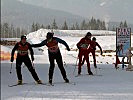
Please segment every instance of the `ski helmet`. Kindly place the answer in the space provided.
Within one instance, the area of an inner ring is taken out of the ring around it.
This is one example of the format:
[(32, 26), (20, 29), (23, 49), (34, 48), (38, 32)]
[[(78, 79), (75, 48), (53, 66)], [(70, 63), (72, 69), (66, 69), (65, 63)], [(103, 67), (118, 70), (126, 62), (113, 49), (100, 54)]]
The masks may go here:
[(94, 37), (91, 39), (94, 41), (96, 41), (96, 38)]
[(91, 36), (93, 35), (89, 32), (88, 32), (85, 37), (86, 38), (88, 37), (86, 36)]
[(21, 37), (21, 41), (23, 39), (27, 39), (26, 36), (27, 35), (22, 35)]
[(92, 36), (92, 35), (89, 31), (86, 36)]
[(48, 31), (46, 38), (49, 39), (53, 38), (53, 34), (55, 33), (49, 32)]

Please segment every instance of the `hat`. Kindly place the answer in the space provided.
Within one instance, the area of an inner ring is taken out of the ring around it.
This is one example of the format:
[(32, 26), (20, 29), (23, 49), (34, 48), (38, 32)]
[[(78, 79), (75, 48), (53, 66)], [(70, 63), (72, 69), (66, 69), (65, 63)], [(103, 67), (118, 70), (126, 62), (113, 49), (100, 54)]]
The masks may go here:
[(94, 38), (93, 36), (92, 40), (96, 40), (95, 36)]
[(92, 36), (92, 35), (89, 31), (86, 36)]
[(27, 35), (22, 35), (21, 37), (21, 41), (23, 39), (27, 39), (26, 36)]
[(89, 31), (85, 36), (86, 39), (88, 36), (92, 36), (92, 35)]
[(47, 39), (51, 39), (53, 37), (54, 33), (50, 32), (48, 32), (46, 37)]

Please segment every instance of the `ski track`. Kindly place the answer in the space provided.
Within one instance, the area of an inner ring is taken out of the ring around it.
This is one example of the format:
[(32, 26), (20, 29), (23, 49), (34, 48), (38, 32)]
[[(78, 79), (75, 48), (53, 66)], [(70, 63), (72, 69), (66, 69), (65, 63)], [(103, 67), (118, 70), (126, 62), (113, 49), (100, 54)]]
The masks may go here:
[[(133, 78), (131, 77), (132, 73), (133, 72), (126, 72), (126, 71), (121, 69), (121, 68), (117, 70), (112, 66), (114, 65), (106, 65), (104, 64), (98, 65), (100, 68), (97, 73), (103, 76), (95, 76), (83, 75), (87, 73), (85, 65), (82, 68), (82, 72), (83, 76), (79, 77), (74, 77), (77, 73), (77, 67), (74, 74), (74, 76), (73, 74), (74, 66), (73, 68), (72, 64), (67, 64), (67, 67), (65, 67), (68, 77), (69, 78), (71, 82), (75, 82), (77, 84), (75, 85), (64, 83), (63, 84), (64, 81), (61, 76), (60, 72), (56, 65), (53, 79), (53, 83), (55, 82), (54, 86), (50, 86), (40, 85), (31, 84), (30, 83), (34, 82), (30, 74), (26, 68), (22, 68), (24, 82), (28, 83), (30, 84), (29, 85), (26, 84), (21, 86), (9, 87), (8, 86), (9, 83), (13, 83), (17, 81), (15, 70), (15, 64), (13, 64), (12, 74), (8, 74), (10, 67), (10, 63), (2, 63), (1, 72), (1, 95), (2, 99), (0, 100), (132, 100), (133, 96)], [(48, 71), (49, 65), (47, 64), (35, 64), (36, 68), (36, 70), (40, 78), (44, 83), (48, 82)], [(94, 69), (92, 66), (92, 70), (94, 73)]]

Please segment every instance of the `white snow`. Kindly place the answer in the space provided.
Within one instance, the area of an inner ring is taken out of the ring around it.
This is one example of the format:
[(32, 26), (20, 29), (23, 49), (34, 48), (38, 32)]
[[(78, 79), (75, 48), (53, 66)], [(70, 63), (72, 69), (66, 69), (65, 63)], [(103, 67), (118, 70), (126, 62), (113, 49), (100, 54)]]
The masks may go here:
[[(35, 86), (34, 81), (28, 70), (24, 64), (23, 63), (22, 68), (23, 82), (27, 83), (29, 83), (21, 86), (12, 87), (8, 87), (8, 85), (17, 83), (17, 79), (15, 67), (15, 60), (13, 64), (12, 72), (11, 74), (9, 73), (11, 65), (9, 61), (2, 61), (1, 64), (1, 100), (132, 100), (133, 98), (133, 72), (129, 72), (124, 69), (123, 71), (120, 64), (119, 67), (120, 67), (117, 71), (114, 67), (115, 58), (115, 53), (106, 53), (102, 54), (105, 56), (101, 56), (98, 52), (97, 55), (97, 67), (98, 65), (97, 74), (100, 76), (90, 76), (86, 75), (87, 73), (86, 62), (84, 66), (83, 64), (82, 71), (82, 76), (76, 77), (77, 73), (77, 67), (73, 66), (76, 64), (78, 52), (74, 51), (66, 51), (64, 46), (61, 44), (60, 46), (64, 64), (64, 66), (70, 82), (74, 82), (77, 84), (75, 85), (64, 83), (63, 84), (64, 81), (58, 68), (56, 64), (56, 66), (54, 72), (53, 83), (55, 83), (54, 86), (36, 85)], [(38, 75), (43, 82), (46, 83), (48, 82), (48, 74), (49, 64), (47, 50), (46, 46), (43, 46), (45, 47), (40, 47), (42, 48), (38, 50), (38, 48), (34, 48), (35, 56), (34, 66)], [(115, 36), (96, 36), (97, 40), (102, 47), (103, 49), (110, 50), (115, 50)], [(47, 34), (48, 30), (44, 32), (44, 30), (37, 34), (36, 32), (31, 33), (27, 36), (29, 41), (32, 43), (40, 43), (46, 36), (46, 32)], [(72, 49), (76, 48), (75, 44), (83, 37), (79, 36), (75, 37), (68, 35), (63, 36), (59, 35), (58, 37), (65, 40), (69, 45)], [(90, 56), (91, 69), (94, 74), (96, 74), (96, 70), (94, 69), (92, 56)], [(2, 50), (10, 50), (6, 47), (2, 46)], [(87, 30), (86, 32), (82, 32), (82, 33), (87, 34)], [(132, 40), (132, 47), (133, 45), (133, 38)], [(70, 32), (67, 33), (70, 34)]]

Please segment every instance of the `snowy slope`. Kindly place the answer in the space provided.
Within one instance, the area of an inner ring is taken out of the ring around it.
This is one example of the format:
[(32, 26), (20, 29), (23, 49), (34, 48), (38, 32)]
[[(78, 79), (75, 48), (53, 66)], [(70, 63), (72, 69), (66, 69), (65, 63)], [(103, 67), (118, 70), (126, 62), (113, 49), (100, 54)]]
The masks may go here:
[[(60, 38), (65, 40), (72, 49), (76, 49), (76, 44), (81, 38), (85, 36), (87, 32), (91, 32), (93, 36), (94, 35), (97, 39), (97, 43), (98, 41), (99, 43), (103, 49), (104, 50), (115, 50), (116, 48), (115, 43), (116, 45), (116, 39), (115, 34), (117, 34), (113, 31), (97, 30), (53, 30), (54, 34), (54, 36), (60, 37)], [(44, 29), (40, 29), (40, 30), (30, 33), (27, 36), (28, 40), (32, 43), (39, 43), (43, 40), (47, 38), (46, 37), (47, 32), (51, 32), (51, 30)], [(131, 45), (133, 46), (133, 39), (131, 39), (131, 43), (132, 43)], [(61, 47), (62, 49), (62, 46)]]

